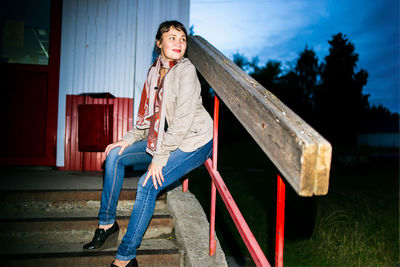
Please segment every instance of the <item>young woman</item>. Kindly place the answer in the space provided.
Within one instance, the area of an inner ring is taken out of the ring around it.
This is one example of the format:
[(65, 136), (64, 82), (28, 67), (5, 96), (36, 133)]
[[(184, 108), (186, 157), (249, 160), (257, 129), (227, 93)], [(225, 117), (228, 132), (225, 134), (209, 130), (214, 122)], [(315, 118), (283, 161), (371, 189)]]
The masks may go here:
[(149, 69), (141, 98), (136, 126), (124, 135), (121, 140), (108, 146), (105, 151), (106, 156), (104, 183), (99, 214), (99, 225), (96, 230), (92, 241), (83, 247), (88, 250), (100, 250), (117, 245), (119, 227), (115, 219), (118, 199), (123, 182), (125, 166), (149, 164), (148, 170), (139, 180), (136, 199), (127, 230), (118, 249), (116, 257), (111, 266), (137, 266), (136, 251), (140, 245), (144, 234), (152, 217), (157, 196), (159, 192), (175, 182), (184, 175), (202, 164), (212, 155), (212, 119), (202, 105), (200, 84), (193, 64), (184, 56), (187, 45), (187, 33), (185, 27), (177, 21), (166, 21), (160, 25), (156, 35), (156, 45), (160, 54)]

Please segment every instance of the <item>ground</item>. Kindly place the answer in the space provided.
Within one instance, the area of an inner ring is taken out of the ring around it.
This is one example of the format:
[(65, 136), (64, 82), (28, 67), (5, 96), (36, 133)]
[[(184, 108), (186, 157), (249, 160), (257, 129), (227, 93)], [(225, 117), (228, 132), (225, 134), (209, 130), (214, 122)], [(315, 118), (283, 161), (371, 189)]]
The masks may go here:
[[(334, 151), (330, 179), (330, 186), (328, 195), (310, 198), (298, 197), (287, 182), (284, 262), (285, 266), (399, 266), (399, 155), (397, 149), (349, 148), (332, 147)], [(237, 204), (270, 263), (274, 264), (275, 235), (276, 183), (278, 171), (253, 141), (246, 141), (220, 145), (218, 163), (218, 168)], [(234, 258), (238, 266), (255, 266), (222, 201), (217, 198), (216, 231), (226, 254)], [(206, 213), (209, 213), (210, 191), (211, 180), (204, 166), (190, 173), (190, 189), (200, 201)]]

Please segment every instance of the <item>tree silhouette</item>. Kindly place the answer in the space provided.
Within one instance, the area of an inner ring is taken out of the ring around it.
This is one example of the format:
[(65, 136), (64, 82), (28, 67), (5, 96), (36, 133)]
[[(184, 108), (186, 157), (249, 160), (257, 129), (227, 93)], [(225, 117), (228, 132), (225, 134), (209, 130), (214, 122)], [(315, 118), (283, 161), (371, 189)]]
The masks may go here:
[(317, 57), (314, 51), (306, 47), (299, 55), (299, 58), (297, 59), (295, 68), (279, 78), (278, 90), (282, 92), (278, 93), (281, 100), (305, 120), (311, 123), (312, 121), (313, 111), (315, 104), (315, 100), (314, 98), (317, 87), (317, 82), (320, 71)]
[(262, 85), (276, 96), (336, 146), (337, 144), (348, 145), (355, 145), (357, 134), (363, 132), (399, 131), (399, 114), (390, 112), (387, 108), (380, 106), (376, 107), (369, 104), (369, 95), (362, 93), (368, 79), (368, 72), (362, 69), (357, 72), (358, 55), (355, 51), (355, 47), (344, 34), (339, 33), (331, 37), (333, 38), (327, 42), (330, 44), (329, 53), (320, 65), (315, 52), (307, 47), (299, 54), (295, 67), (287, 72), (283, 72), (279, 61), (268, 61), (262, 68), (258, 64), (258, 57), (255, 57), (250, 61), (241, 54), (237, 53), (233, 55), (233, 59), (236, 64), (246, 71)]
[(295, 71), (297, 75), (298, 79), (298, 86), (301, 91), (301, 102), (307, 110), (311, 110), (315, 103), (315, 93), (317, 85), (317, 79), (319, 75), (320, 71), (319, 62), (318, 64), (318, 59), (314, 51), (306, 46), (306, 48), (301, 52), (296, 64)]
[(279, 76), (282, 72), (281, 67), (281, 63), (278, 61), (273, 61), (271, 60), (266, 63), (264, 67), (258, 67), (258, 59), (259, 58), (255, 57), (250, 64), (250, 65), (253, 70), (254, 71), (249, 74), (267, 89), (278, 96), (279, 97), (278, 85), (279, 83)]
[(365, 133), (388, 132), (399, 132), (399, 128), (400, 118), (399, 113), (394, 113), (390, 112), (387, 108), (381, 105), (373, 106), (365, 112), (365, 119), (362, 126), (361, 131)]
[(249, 62), (246, 57), (238, 52), (237, 51), (234, 55), (233, 53), (233, 62), (242, 69), (244, 70), (249, 66)]
[(357, 73), (355, 72), (358, 55), (355, 51), (355, 47), (344, 34), (338, 33), (329, 41), (330, 47), (328, 56), (325, 57), (325, 64), (322, 65), (321, 84), (316, 92), (315, 98), (318, 127), (322, 134), (332, 141), (343, 144), (355, 144), (356, 140), (356, 135), (360, 127), (360, 121), (362, 121), (362, 116), (368, 108), (368, 96), (362, 95), (362, 90), (367, 82), (368, 74), (365, 70), (361, 70)]

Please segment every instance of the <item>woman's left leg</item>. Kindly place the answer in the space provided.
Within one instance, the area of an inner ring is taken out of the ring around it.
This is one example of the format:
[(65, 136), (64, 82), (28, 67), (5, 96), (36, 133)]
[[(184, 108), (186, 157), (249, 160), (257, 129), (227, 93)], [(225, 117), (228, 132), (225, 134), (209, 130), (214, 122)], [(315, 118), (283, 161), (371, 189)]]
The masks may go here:
[(98, 216), (99, 220), (99, 225), (106, 225), (113, 224), (115, 220), (119, 196), (122, 188), (125, 174), (125, 166), (133, 166), (137, 164), (150, 164), (152, 157), (146, 152), (147, 140), (143, 140), (134, 143), (126, 148), (121, 155), (119, 154), (121, 147), (117, 147), (111, 150), (106, 158), (104, 176), (104, 180), (99, 212)]
[(136, 250), (140, 245), (144, 234), (152, 217), (156, 201), (156, 198), (160, 191), (166, 188), (177, 181), (180, 178), (189, 172), (202, 164), (211, 156), (212, 150), (212, 141), (192, 152), (184, 152), (178, 149), (170, 153), (169, 160), (162, 170), (164, 178), (164, 183), (155, 190), (152, 179), (148, 180), (145, 186), (142, 185), (147, 174), (147, 172), (143, 175), (139, 181), (136, 198), (127, 231), (120, 244), (116, 258), (123, 261), (127, 261), (136, 257)]

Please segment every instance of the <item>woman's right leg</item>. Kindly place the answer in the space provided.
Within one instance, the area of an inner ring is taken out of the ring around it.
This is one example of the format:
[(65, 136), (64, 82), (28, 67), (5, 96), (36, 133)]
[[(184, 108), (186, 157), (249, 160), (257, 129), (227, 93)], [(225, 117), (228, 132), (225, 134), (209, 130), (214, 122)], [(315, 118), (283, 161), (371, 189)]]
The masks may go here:
[(99, 225), (104, 225), (113, 224), (115, 221), (118, 199), (122, 188), (125, 171), (125, 167), (137, 164), (150, 164), (152, 157), (146, 152), (147, 140), (143, 140), (135, 143), (125, 149), (122, 155), (118, 155), (120, 147), (112, 149), (106, 159), (103, 188), (99, 213), (98, 217), (99, 219)]

